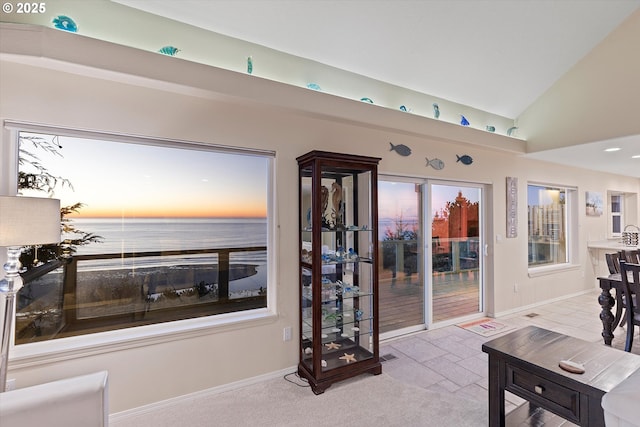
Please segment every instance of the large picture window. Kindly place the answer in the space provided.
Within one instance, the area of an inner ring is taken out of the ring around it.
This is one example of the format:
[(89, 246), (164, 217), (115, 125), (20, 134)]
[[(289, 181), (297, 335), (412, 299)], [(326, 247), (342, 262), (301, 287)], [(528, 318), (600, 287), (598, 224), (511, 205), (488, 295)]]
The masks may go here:
[(16, 318), (16, 344), (130, 327), (267, 307), (269, 255), (269, 207), (273, 156), (269, 153), (160, 141), (118, 141), (117, 137), (106, 140), (19, 132), (19, 194), (27, 196), (53, 197), (61, 199), (63, 219), (63, 243), (58, 246), (30, 248), (22, 256), (25, 285), (19, 294)]
[(570, 263), (571, 235), (572, 201), (575, 190), (557, 186), (529, 184), (527, 193), (528, 207), (528, 267), (535, 267)]

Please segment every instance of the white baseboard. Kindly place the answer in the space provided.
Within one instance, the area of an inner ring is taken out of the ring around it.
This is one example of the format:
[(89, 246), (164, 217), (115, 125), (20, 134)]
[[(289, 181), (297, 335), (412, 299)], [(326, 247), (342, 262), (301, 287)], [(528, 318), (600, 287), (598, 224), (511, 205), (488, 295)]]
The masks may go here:
[(245, 387), (250, 385), (255, 384), (284, 376), (293, 372), (297, 372), (297, 366), (284, 369), (226, 384), (184, 395), (178, 396), (116, 413), (109, 414), (109, 423), (126, 420), (128, 418), (143, 415), (155, 411), (159, 408), (168, 407), (175, 405), (179, 405), (196, 398), (212, 396), (220, 393)]
[[(516, 307), (516, 308), (499, 312), (493, 315), (494, 318), (498, 318), (508, 316), (517, 313), (535, 308), (544, 305), (568, 299), (582, 295), (594, 292), (595, 289), (589, 289), (574, 293), (542, 301), (537, 302), (529, 305)], [(598, 302), (595, 299), (594, 302)]]

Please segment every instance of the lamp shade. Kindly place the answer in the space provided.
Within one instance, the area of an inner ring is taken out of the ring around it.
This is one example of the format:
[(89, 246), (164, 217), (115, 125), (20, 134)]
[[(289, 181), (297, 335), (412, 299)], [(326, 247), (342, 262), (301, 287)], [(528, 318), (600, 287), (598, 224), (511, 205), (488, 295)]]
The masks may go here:
[(5, 247), (25, 246), (56, 243), (61, 241), (60, 201), (56, 199), (12, 196), (0, 196), (0, 246)]

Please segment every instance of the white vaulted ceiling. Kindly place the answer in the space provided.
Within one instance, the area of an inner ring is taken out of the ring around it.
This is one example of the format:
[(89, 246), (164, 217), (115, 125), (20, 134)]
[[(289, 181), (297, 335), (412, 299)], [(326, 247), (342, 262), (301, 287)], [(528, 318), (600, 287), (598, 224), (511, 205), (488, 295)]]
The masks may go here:
[[(605, 54), (600, 61), (595, 53), (612, 50), (607, 45), (621, 26), (640, 26), (640, 18), (629, 24), (629, 18), (640, 15), (640, 0), (249, 0), (112, 0), (118, 3), (358, 74), (517, 120), (524, 128), (531, 127), (525, 136), (532, 157), (640, 177), (640, 160), (630, 156), (640, 154), (640, 39), (635, 40), (627, 34), (640, 34), (640, 29), (626, 30), (622, 36), (626, 53), (611, 59)], [(592, 89), (606, 91), (600, 102), (581, 96)], [(605, 60), (605, 69), (622, 72), (606, 77), (593, 70)], [(607, 158), (602, 150), (613, 144), (623, 149)]]

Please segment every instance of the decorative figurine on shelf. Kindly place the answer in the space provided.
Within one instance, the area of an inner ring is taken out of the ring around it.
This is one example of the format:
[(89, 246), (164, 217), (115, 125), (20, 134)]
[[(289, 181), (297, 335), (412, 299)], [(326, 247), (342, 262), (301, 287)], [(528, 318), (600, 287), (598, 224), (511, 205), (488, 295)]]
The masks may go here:
[(355, 357), (355, 353), (351, 354), (344, 353), (344, 355), (338, 358), (341, 360), (344, 360), (346, 363), (355, 362), (357, 361)]
[(253, 63), (252, 58), (253, 57), (249, 56), (247, 58), (247, 72), (248, 74), (252, 74), (253, 70)]
[(326, 344), (325, 343), (325, 347), (329, 350), (339, 349), (341, 346), (341, 344), (333, 343), (335, 342), (331, 342)]
[(333, 206), (331, 215), (332, 217), (334, 228), (338, 229), (342, 228), (343, 224), (342, 218), (343, 214), (342, 195), (342, 188), (337, 182), (333, 182), (331, 188), (332, 186), (332, 206)]
[(329, 190), (326, 186), (322, 186), (321, 189), (321, 201), (322, 223), (322, 227), (325, 228), (330, 229), (330, 225), (325, 216), (328, 205), (329, 197)]
[(179, 51), (180, 53), (180, 49), (177, 48), (172, 46), (165, 46), (158, 50), (159, 53), (169, 56), (175, 56)]
[(347, 256), (347, 258), (353, 260), (358, 258), (357, 254), (354, 250), (353, 248), (349, 248)]
[(314, 83), (309, 83), (308, 85), (307, 83), (307, 88), (313, 90), (317, 91), (321, 91), (322, 90), (320, 86), (318, 84)]
[[(52, 22), (55, 28), (71, 32), (77, 32), (78, 28), (74, 20), (67, 16), (63, 15), (59, 15), (54, 18)], [(39, 4), (42, 5), (43, 3)]]
[(507, 130), (507, 135), (509, 136), (513, 136), (513, 133), (519, 128), (515, 126), (511, 127)]
[(493, 132), (491, 133), (495, 132), (495, 126), (488, 125), (487, 124), (486, 129), (489, 132)]
[(361, 101), (364, 102), (372, 104), (374, 103), (373, 100), (367, 97), (365, 97), (361, 98)]
[(364, 312), (360, 309), (356, 309), (354, 313), (355, 315), (355, 320), (358, 321), (362, 320), (362, 319)]
[(439, 105), (437, 103), (433, 103), (433, 115), (435, 119), (439, 119), (440, 113), (439, 109)]
[(463, 126), (469, 126), (470, 124), (470, 123), (463, 114), (462, 116), (461, 114), (461, 119), (460, 124)]
[(343, 247), (341, 246), (339, 247), (338, 247), (335, 254), (338, 261), (342, 261), (344, 259), (345, 255), (345, 251)]

